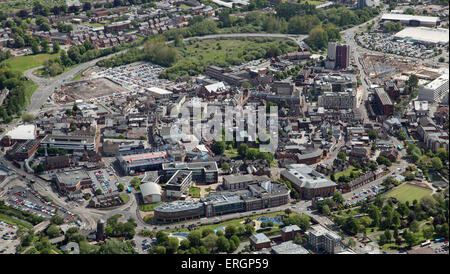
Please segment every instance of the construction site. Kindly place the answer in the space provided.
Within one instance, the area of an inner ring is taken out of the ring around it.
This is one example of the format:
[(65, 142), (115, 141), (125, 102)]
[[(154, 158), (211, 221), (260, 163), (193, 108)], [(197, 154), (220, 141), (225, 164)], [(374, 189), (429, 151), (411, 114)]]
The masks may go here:
[(75, 81), (67, 84), (61, 87), (61, 90), (53, 95), (55, 102), (61, 103), (65, 104), (79, 100), (87, 101), (91, 99), (115, 94), (129, 91), (127, 89), (116, 84), (108, 79), (104, 78), (98, 78), (91, 80), (85, 80)]
[(405, 59), (399, 58), (394, 58), (386, 56), (381, 55), (367, 54), (363, 54), (361, 58), (363, 68), (366, 74), (370, 78), (372, 83), (377, 83), (375, 82), (383, 83), (387, 81), (387, 80), (391, 80), (394, 75), (399, 74), (403, 74), (406, 72), (412, 71), (417, 68), (417, 64), (413, 63)]

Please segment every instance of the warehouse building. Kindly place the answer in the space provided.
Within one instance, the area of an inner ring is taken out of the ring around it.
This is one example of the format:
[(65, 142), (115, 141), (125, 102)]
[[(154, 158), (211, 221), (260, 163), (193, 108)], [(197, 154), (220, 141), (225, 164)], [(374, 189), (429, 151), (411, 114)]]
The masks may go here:
[(444, 45), (448, 44), (449, 40), (449, 29), (439, 28), (417, 27), (407, 27), (394, 35), (395, 38), (400, 39), (408, 40), (416, 43), (427, 44), (440, 45)]
[(156, 170), (160, 169), (162, 164), (169, 162), (167, 153), (163, 151), (147, 153), (140, 154), (136, 154), (124, 156), (120, 155), (116, 157), (118, 161), (120, 166), (125, 174), (130, 174), (130, 175), (135, 173), (142, 172), (150, 170)]
[(383, 14), (381, 20), (381, 22), (399, 22), (402, 24), (412, 26), (422, 26), (433, 27), (438, 26), (440, 22), (439, 17), (423, 16), (412, 15), (406, 14), (396, 14), (391, 13), (387, 14)]

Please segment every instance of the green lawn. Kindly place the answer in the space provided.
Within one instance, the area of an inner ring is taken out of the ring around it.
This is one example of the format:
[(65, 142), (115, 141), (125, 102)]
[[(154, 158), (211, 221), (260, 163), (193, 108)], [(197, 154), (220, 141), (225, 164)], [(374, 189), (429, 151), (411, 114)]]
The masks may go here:
[[(176, 47), (179, 57), (177, 61), (163, 72), (162, 77), (170, 79), (175, 79), (182, 75), (194, 73), (203, 73), (206, 67), (212, 65), (223, 67), (228, 67), (234, 65), (238, 65), (253, 60), (264, 58), (268, 50), (272, 48), (278, 48), (283, 51), (282, 54), (289, 52), (295, 51), (299, 48), (293, 41), (285, 39), (259, 38), (248, 38), (234, 39), (194, 40), (186, 41), (183, 46)], [(170, 46), (174, 46), (172, 43)]]
[(25, 221), (21, 220), (15, 218), (4, 214), (0, 214), (0, 221), (3, 221), (9, 224), (19, 226), (17, 227), (21, 227), (29, 229), (33, 228), (33, 225)]
[(129, 196), (127, 194), (123, 194), (121, 195), (120, 196), (120, 197), (123, 202), (124, 203), (125, 203), (129, 200)]
[[(301, 3), (303, 3), (307, 2), (312, 5), (316, 6), (321, 5), (326, 3), (326, 1), (322, 1), (310, 0), (301, 0)], [(284, 3), (285, 2), (291, 1), (292, 3), (292, 0), (282, 0), (280, 1)], [(295, 2), (297, 2), (296, 0)]]
[(36, 67), (42, 66), (47, 60), (59, 57), (59, 53), (55, 54), (45, 54), (29, 55), (16, 57), (3, 61), (3, 63), (8, 64), (10, 64), (12, 69), (16, 71), (18, 71), (22, 73), (27, 70)]
[(189, 192), (190, 195), (194, 198), (200, 198), (200, 193), (201, 189), (197, 187), (190, 187)]
[(358, 173), (358, 174), (362, 172), (362, 170), (358, 169), (357, 170), (354, 166), (350, 165), (348, 169), (345, 171), (340, 172), (335, 174), (335, 180), (337, 181), (339, 178), (340, 177), (344, 175), (346, 176), (350, 176), (351, 172), (353, 172), (353, 171)]
[(403, 202), (407, 201), (411, 202), (416, 199), (419, 200), (423, 197), (431, 194), (432, 192), (433, 191), (429, 190), (408, 184), (404, 184), (394, 189), (386, 194), (386, 197), (394, 197)]
[(157, 203), (145, 204), (139, 206), (140, 210), (146, 212), (153, 211), (155, 207), (161, 204), (163, 202), (155, 202)]

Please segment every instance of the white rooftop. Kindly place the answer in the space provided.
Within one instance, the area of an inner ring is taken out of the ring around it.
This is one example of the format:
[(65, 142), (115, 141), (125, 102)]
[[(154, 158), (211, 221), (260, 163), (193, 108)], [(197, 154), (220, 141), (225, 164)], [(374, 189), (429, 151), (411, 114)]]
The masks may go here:
[(173, 93), (169, 91), (161, 88), (155, 87), (150, 87), (152, 88), (147, 88), (148, 91), (152, 92), (157, 94), (164, 95), (172, 94)]
[(10, 136), (13, 139), (26, 140), (35, 139), (35, 130), (36, 126), (33, 124), (29, 124), (31, 125), (20, 125), (16, 127), (7, 133), (6, 135)]
[(439, 28), (417, 27), (408, 27), (393, 35), (397, 38), (406, 39), (410, 39), (418, 41), (428, 42), (438, 44), (436, 43), (443, 44), (447, 44), (449, 41), (449, 29)]
[(439, 77), (426, 85), (424, 85), (428, 88), (433, 90), (438, 88), (442, 86), (444, 84), (449, 81), (449, 74), (444, 74)]
[(381, 20), (417, 20), (423, 22), (428, 22), (435, 23), (439, 21), (439, 17), (423, 16), (412, 15), (406, 14), (397, 14), (389, 13), (387, 14), (383, 14)]

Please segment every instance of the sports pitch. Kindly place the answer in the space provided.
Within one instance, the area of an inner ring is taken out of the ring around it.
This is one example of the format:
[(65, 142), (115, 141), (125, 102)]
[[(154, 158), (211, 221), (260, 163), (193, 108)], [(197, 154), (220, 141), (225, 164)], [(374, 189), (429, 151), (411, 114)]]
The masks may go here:
[(429, 195), (433, 192), (432, 191), (416, 186), (408, 184), (403, 184), (403, 185), (391, 191), (386, 194), (386, 197), (394, 197), (403, 202), (409, 201), (411, 202), (415, 200), (416, 198), (418, 201), (423, 197)]

